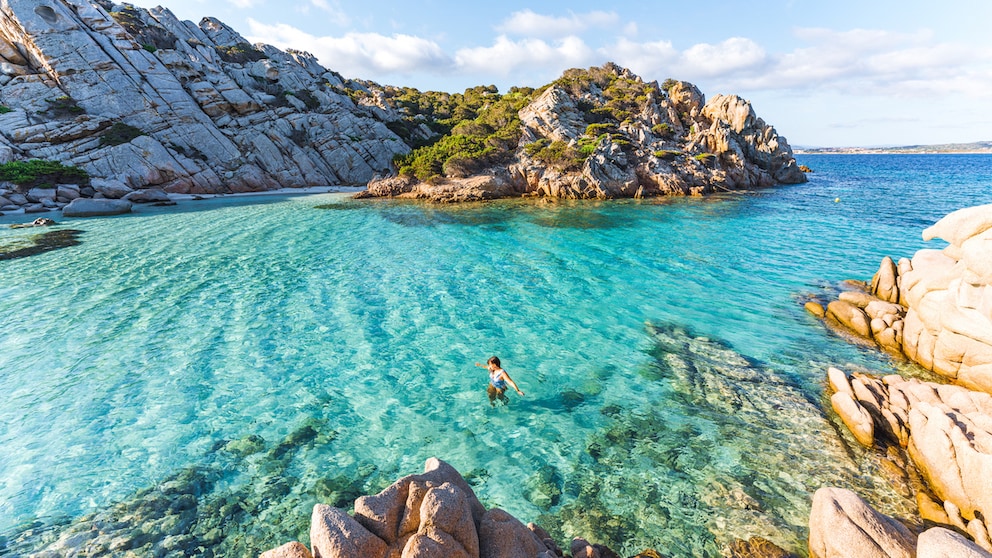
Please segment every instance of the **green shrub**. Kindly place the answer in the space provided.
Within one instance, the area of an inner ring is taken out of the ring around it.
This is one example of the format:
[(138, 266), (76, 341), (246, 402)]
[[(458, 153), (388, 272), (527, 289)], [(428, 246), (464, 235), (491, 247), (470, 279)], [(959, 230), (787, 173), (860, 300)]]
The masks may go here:
[(587, 126), (585, 132), (586, 135), (594, 137), (600, 136), (601, 134), (611, 132), (616, 130), (616, 126), (610, 123), (592, 123)]
[(673, 131), (670, 125), (666, 123), (661, 123), (653, 126), (651, 130), (654, 134), (663, 137), (670, 137)]
[(311, 111), (315, 111), (320, 108), (320, 101), (308, 90), (303, 89), (292, 94), (302, 101), (303, 101), (307, 109)]
[(61, 96), (53, 99), (46, 99), (49, 106), (45, 113), (51, 116), (58, 117), (74, 116), (86, 113), (82, 107), (79, 107), (77, 101), (68, 96)]
[(71, 183), (88, 184), (89, 176), (85, 171), (77, 167), (65, 166), (58, 162), (38, 159), (23, 161), (13, 161), (0, 166), (0, 180), (12, 182), (20, 186), (35, 187), (52, 187), (56, 184), (63, 183)]
[(236, 63), (243, 64), (247, 62), (252, 62), (268, 58), (264, 53), (247, 43), (238, 43), (238, 44), (226, 47), (217, 45), (216, 50), (223, 61), (230, 63)]
[(701, 153), (694, 156), (693, 155), (693, 159), (707, 166), (711, 166), (716, 160), (716, 155), (712, 153)]
[(100, 146), (115, 146), (127, 143), (141, 135), (146, 135), (140, 129), (122, 122), (116, 122), (101, 135), (100, 142)]
[(142, 48), (147, 51), (151, 53), (155, 53), (157, 49), (158, 48), (151, 44), (141, 44)]
[(552, 142), (546, 138), (542, 138), (534, 142), (528, 144), (524, 146), (524, 149), (527, 154), (532, 157), (545, 148)]
[(4, 105), (0, 105), (0, 114), (5, 114), (10, 112), (14, 109), (12, 109)]
[(665, 160), (671, 160), (684, 154), (680, 151), (676, 150), (660, 150), (654, 152), (653, 155), (657, 158)]
[(674, 86), (679, 82), (671, 78), (666, 78), (660, 88), (667, 93)]
[(547, 144), (532, 155), (534, 159), (561, 171), (567, 171), (578, 170), (581, 166), (584, 160), (574, 148), (564, 141), (554, 141)]

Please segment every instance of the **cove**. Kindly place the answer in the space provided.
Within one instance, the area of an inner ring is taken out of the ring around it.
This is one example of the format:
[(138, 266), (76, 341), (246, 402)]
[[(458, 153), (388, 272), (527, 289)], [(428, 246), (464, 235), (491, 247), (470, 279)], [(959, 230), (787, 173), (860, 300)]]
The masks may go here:
[[(903, 514), (913, 505), (822, 412), (823, 375), (828, 365), (917, 373), (871, 350), (847, 344), (804, 313), (800, 301), (851, 277), (871, 277), (883, 255), (906, 256), (925, 246), (918, 232), (955, 208), (990, 202), (991, 156), (800, 156), (814, 170), (808, 184), (713, 198), (544, 203), (511, 201), (445, 207), (386, 201), (357, 202), (342, 195), (207, 201), (112, 218), (60, 219), (61, 225), (85, 232), (83, 244), (0, 263), (0, 390), (8, 396), (0, 411), (0, 554), (37, 551), (93, 521), (125, 523), (118, 544), (137, 548), (156, 537), (179, 536), (175, 554), (209, 548), (218, 555), (250, 554), (305, 535), (309, 509), (316, 501), (347, 507), (357, 494), (374, 493), (436, 454), (464, 472), (485, 504), (542, 524), (556, 535), (582, 535), (630, 556), (648, 545), (677, 554), (713, 555), (733, 537), (763, 536), (792, 551), (803, 549), (810, 494), (823, 483), (857, 487), (886, 513)], [(485, 373), (473, 366), (495, 353), (527, 395), (493, 410), (485, 395)]]

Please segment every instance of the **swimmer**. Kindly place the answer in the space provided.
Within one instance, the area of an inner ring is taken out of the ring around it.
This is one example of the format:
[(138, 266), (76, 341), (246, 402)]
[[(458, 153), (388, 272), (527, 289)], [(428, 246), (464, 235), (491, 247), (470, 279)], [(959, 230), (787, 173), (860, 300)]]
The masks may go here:
[[(508, 386), (512, 387), (520, 396), (524, 396), (524, 392), (521, 391), (505, 370), (501, 368), (499, 357), (493, 356), (488, 359), (486, 367), (489, 372), (489, 383), (487, 387), (487, 392), (492, 407), (495, 406), (495, 401), (498, 399), (504, 404), (508, 403), (508, 398), (504, 395)], [(482, 366), (478, 361), (475, 365), (482, 368)]]

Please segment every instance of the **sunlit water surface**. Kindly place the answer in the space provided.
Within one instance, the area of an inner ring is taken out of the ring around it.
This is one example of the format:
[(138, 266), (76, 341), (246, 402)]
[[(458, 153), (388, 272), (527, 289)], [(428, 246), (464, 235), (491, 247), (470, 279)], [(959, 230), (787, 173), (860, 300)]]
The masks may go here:
[[(420, 472), (427, 457), (440, 456), (467, 477), (484, 503), (547, 526), (561, 541), (578, 534), (631, 554), (649, 545), (671, 555), (715, 554), (734, 537), (762, 536), (802, 553), (811, 493), (824, 483), (860, 488), (878, 505), (896, 514), (912, 510), (912, 502), (875, 475), (870, 458), (843, 439), (822, 410), (824, 370), (830, 363), (890, 372), (898, 366), (876, 352), (851, 345), (826, 330), (801, 308), (806, 296), (830, 293), (843, 278), (869, 279), (883, 255), (908, 256), (924, 246), (920, 231), (953, 209), (992, 201), (992, 156), (806, 156), (799, 161), (814, 168), (808, 184), (708, 199), (544, 203), (514, 201), (448, 206), (352, 200), (343, 195), (207, 200), (115, 218), (64, 219), (59, 227), (81, 230), (80, 244), (0, 264), (0, 556), (42, 549), (94, 518), (125, 517), (145, 535), (134, 547), (179, 535), (172, 554), (248, 555), (295, 538), (306, 541), (310, 507), (319, 500), (346, 508), (358, 494), (378, 491), (399, 476)], [(491, 408), (485, 394), (486, 373), (473, 365), (495, 354), (527, 395)], [(171, 494), (190, 494), (183, 521), (166, 521), (173, 511), (135, 504), (159, 497), (168, 508)], [(25, 243), (35, 231), (2, 229), (0, 244)], [(719, 394), (733, 393), (743, 404), (729, 407)], [(714, 375), (704, 382), (685, 378), (708, 371)], [(744, 383), (713, 388), (729, 376)], [(775, 378), (768, 394), (758, 377)]]

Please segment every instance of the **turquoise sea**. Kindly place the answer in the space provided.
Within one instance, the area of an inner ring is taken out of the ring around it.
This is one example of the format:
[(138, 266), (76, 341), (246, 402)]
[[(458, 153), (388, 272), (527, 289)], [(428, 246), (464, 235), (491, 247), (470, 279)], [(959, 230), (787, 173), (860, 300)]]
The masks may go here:
[[(347, 508), (359, 494), (376, 492), (401, 476), (420, 472), (427, 457), (438, 456), (462, 471), (484, 503), (545, 526), (564, 544), (574, 535), (609, 545), (625, 556), (651, 546), (668, 556), (715, 555), (732, 539), (760, 536), (803, 554), (811, 493), (824, 483), (854, 488), (882, 510), (907, 518), (915, 508), (906, 490), (883, 476), (875, 452), (860, 450), (822, 408), (826, 366), (916, 374), (913, 368), (839, 338), (802, 310), (806, 298), (836, 292), (842, 279), (869, 279), (884, 255), (903, 257), (941, 242), (923, 243), (920, 232), (949, 211), (992, 201), (992, 155), (798, 156), (813, 171), (807, 184), (710, 198), (567, 202), (513, 201), (444, 206), (392, 201), (355, 201), (342, 194), (213, 199), (110, 218), (62, 219), (56, 230), (79, 230), (79, 244), (0, 264), (0, 557), (87, 547), (89, 555), (249, 556), (292, 539), (307, 541), (310, 510), (317, 501)], [(485, 371), (473, 366), (496, 354), (526, 395), (510, 394), (509, 406), (489, 406)], [(28, 245), (38, 230), (0, 228), (0, 246)], [(24, 222), (24, 216), (4, 216), (0, 223)]]

